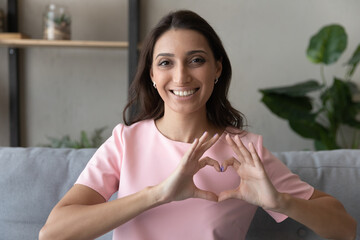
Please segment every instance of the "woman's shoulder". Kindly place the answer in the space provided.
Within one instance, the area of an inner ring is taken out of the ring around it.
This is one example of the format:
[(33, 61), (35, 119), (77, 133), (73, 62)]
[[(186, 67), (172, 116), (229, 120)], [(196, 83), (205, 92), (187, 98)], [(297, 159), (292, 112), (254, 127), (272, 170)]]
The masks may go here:
[(117, 124), (113, 129), (111, 138), (115, 140), (115, 142), (125, 143), (126, 142), (132, 141), (136, 141), (152, 134), (153, 134), (154, 130), (154, 121), (152, 120), (143, 120), (138, 122), (137, 122), (130, 125), (126, 125), (122, 123)]
[(153, 131), (154, 120), (152, 119), (147, 119), (149, 120), (144, 120), (134, 123), (130, 125), (126, 125), (122, 123), (120, 123), (114, 128), (113, 132), (119, 134), (127, 134), (125, 135), (131, 134), (136, 134), (134, 133), (140, 132), (143, 134), (149, 133), (149, 132)]

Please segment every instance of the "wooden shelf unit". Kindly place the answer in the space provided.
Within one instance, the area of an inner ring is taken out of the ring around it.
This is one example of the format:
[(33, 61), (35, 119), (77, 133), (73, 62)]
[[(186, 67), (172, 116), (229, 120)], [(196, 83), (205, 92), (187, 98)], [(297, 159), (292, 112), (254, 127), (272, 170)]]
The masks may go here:
[(0, 39), (0, 47), (22, 48), (31, 47), (65, 47), (88, 48), (122, 48), (127, 49), (129, 46), (128, 42), (122, 41), (94, 41), (72, 40), (53, 40), (33, 39)]
[[(22, 36), (18, 31), (18, 0), (7, 0), (7, 27), (8, 33), (13, 34), (15, 37), (5, 38), (0, 39), (0, 47), (4, 47), (8, 48), (9, 72), (9, 97), (10, 107), (9, 111), (10, 115), (10, 146), (15, 147), (21, 146), (21, 133), (20, 124), (21, 119), (20, 112), (20, 72), (19, 61), (20, 55), (19, 48), (42, 47), (63, 47), (86, 48), (110, 48), (127, 49), (128, 53), (128, 85), (130, 85), (135, 74), (137, 66), (138, 56), (139, 30), (139, 4), (140, 0), (128, 0), (129, 5), (128, 14), (129, 12), (128, 27), (129, 38), (127, 42), (117, 41), (92, 41), (64, 40), (60, 41), (56, 40), (50, 40), (19, 38), (15, 38), (19, 33), (21, 38)], [(131, 114), (136, 110), (130, 109)]]

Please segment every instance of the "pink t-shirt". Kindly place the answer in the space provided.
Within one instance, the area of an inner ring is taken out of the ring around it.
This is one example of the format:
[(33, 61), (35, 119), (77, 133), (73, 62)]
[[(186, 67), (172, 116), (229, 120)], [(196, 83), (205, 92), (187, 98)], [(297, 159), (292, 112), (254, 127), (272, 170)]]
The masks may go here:
[[(114, 128), (112, 136), (99, 148), (77, 180), (76, 184), (83, 184), (93, 189), (108, 200), (117, 190), (120, 198), (157, 184), (167, 178), (177, 166), (180, 160), (192, 144), (170, 140), (159, 132), (153, 120), (146, 120), (127, 126), (120, 124)], [(219, 203), (198, 199), (188, 199), (183, 201), (165, 204), (147, 211), (115, 229), (113, 239), (149, 240), (204, 239), (244, 239), (257, 207), (241, 200), (231, 199)], [(313, 192), (313, 187), (300, 180), (298, 176), (291, 173), (285, 165), (271, 154), (262, 144), (262, 137), (251, 133), (240, 135), (246, 147), (249, 141), (253, 142), (259, 155), (263, 162), (268, 175), (277, 190), (281, 192), (286, 192), (300, 198), (309, 199)], [(194, 182), (199, 188), (217, 193), (238, 187), (240, 178), (232, 168), (222, 173), (217, 172), (211, 167), (207, 166), (199, 171), (194, 177)], [(220, 162), (236, 155), (227, 143), (223, 134), (220, 138), (204, 155), (216, 159)], [(268, 211), (271, 216), (278, 222), (284, 220), (288, 216)]]

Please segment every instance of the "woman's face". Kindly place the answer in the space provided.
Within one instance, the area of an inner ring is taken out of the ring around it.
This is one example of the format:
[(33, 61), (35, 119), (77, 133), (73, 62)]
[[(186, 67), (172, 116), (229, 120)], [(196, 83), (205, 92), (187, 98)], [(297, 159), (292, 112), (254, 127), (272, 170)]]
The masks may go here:
[(220, 77), (222, 68), (221, 62), (214, 59), (213, 53), (205, 37), (201, 34), (193, 30), (175, 29), (171, 29), (163, 34), (157, 41), (154, 47), (153, 62), (151, 68), (150, 74), (152, 81), (156, 83), (156, 87), (158, 92), (165, 104), (165, 114), (170, 111), (185, 114), (203, 113), (206, 112), (206, 104), (212, 93), (214, 86), (214, 82), (216, 78)]

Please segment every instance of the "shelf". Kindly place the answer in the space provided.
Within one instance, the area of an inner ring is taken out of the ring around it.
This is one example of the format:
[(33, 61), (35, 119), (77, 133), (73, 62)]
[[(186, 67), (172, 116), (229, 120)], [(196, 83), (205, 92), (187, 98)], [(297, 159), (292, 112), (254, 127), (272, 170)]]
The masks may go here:
[[(21, 118), (20, 107), (21, 97), (20, 90), (22, 81), (20, 81), (20, 58), (21, 52), (17, 48), (28, 48), (35, 47), (40, 48), (53, 47), (86, 48), (121, 49), (127, 49), (128, 53), (128, 85), (130, 85), (135, 74), (137, 68), (139, 44), (139, 4), (139, 0), (128, 0), (129, 9), (128, 10), (128, 41), (92, 41), (70, 40), (54, 40), (32, 39), (18, 31), (18, 20), (19, 16), (18, 11), (18, 0), (8, 0), (7, 3), (7, 30), (10, 32), (0, 33), (0, 48), (11, 48), (8, 52), (9, 72), (9, 97), (10, 107), (9, 111), (10, 115), (10, 146), (15, 147), (21, 146), (21, 121), (25, 121)], [(136, 111), (132, 108), (129, 113), (133, 115)]]
[(128, 48), (129, 45), (128, 42), (116, 41), (92, 41), (70, 40), (52, 40), (32, 39), (0, 39), (0, 47), (16, 47), (20, 48), (33, 47), (75, 47), (80, 48), (78, 47), (89, 48)]

